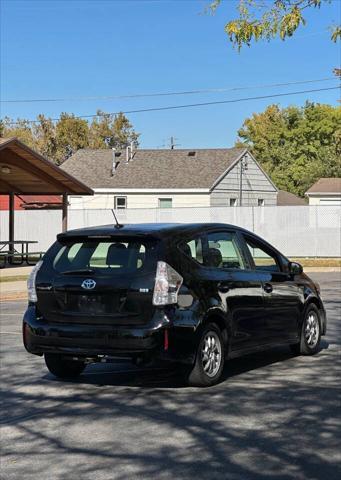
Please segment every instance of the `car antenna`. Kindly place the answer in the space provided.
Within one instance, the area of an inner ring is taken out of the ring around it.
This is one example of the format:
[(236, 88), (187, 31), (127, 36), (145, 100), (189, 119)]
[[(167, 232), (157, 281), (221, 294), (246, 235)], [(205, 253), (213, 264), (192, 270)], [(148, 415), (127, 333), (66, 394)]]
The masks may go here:
[(118, 229), (124, 228), (122, 227), (125, 226), (119, 223), (115, 213), (114, 209), (111, 209), (113, 215), (116, 222), (115, 228)]

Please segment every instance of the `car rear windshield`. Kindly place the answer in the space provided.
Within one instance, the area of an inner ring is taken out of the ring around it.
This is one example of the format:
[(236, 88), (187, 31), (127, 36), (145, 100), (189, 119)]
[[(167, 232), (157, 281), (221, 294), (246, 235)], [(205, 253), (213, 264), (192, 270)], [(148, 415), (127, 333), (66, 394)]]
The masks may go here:
[(53, 260), (53, 268), (60, 273), (70, 274), (78, 272), (89, 271), (111, 275), (113, 274), (145, 272), (156, 268), (157, 256), (157, 241), (153, 240), (126, 239), (112, 240), (98, 240), (85, 238), (60, 244), (60, 249), (56, 254)]

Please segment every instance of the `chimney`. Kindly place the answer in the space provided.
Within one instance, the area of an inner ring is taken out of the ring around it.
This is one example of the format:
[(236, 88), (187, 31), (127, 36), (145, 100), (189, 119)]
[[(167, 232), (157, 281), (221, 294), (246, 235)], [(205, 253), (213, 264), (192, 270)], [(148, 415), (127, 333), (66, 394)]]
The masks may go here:
[(130, 163), (129, 162), (133, 157), (134, 148), (134, 144), (132, 141), (129, 146), (126, 147), (126, 163)]
[(126, 149), (126, 163), (128, 164), (131, 157), (131, 146), (127, 146)]
[(116, 152), (116, 149), (114, 148), (112, 148), (112, 167), (111, 172), (112, 176), (114, 175), (120, 162), (118, 159), (121, 155), (121, 152)]
[(116, 148), (112, 147), (112, 168), (111, 172), (112, 176), (114, 175), (116, 168), (116, 158), (115, 156)]

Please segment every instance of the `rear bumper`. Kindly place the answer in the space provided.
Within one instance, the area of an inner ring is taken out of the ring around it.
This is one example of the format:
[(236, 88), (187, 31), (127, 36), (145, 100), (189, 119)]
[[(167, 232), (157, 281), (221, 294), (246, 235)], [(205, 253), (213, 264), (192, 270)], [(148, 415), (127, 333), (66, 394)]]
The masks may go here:
[[(47, 353), (58, 353), (75, 356), (86, 357), (95, 357), (102, 355), (113, 357), (124, 357), (133, 358), (144, 357), (149, 360), (160, 359), (167, 361), (178, 361), (187, 363), (192, 361), (192, 356), (184, 352), (177, 351), (174, 347), (170, 348), (168, 342), (172, 329), (171, 323), (164, 310), (157, 310), (150, 322), (142, 327), (130, 326), (121, 326), (55, 323), (50, 323), (36, 317), (36, 310), (34, 306), (29, 306), (25, 313), (23, 321), (23, 341), (26, 349), (29, 353), (40, 355)], [(165, 341), (165, 333), (167, 329), (167, 341)]]

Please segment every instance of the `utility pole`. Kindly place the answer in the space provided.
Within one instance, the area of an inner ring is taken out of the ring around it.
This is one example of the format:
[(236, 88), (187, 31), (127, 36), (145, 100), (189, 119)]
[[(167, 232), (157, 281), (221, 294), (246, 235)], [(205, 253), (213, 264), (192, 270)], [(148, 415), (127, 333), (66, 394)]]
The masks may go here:
[(243, 172), (245, 172), (248, 168), (247, 157), (243, 156), (240, 160), (239, 164), (240, 166), (240, 176), (239, 195), (239, 206), (242, 206), (243, 187)]
[(242, 206), (242, 176), (243, 172), (242, 159), (240, 161), (240, 177), (239, 194), (239, 206)]
[(177, 138), (176, 138), (172, 136), (170, 138), (170, 142), (169, 146), (172, 151), (176, 146), (180, 146), (180, 144), (176, 144), (175, 141), (176, 143)]

